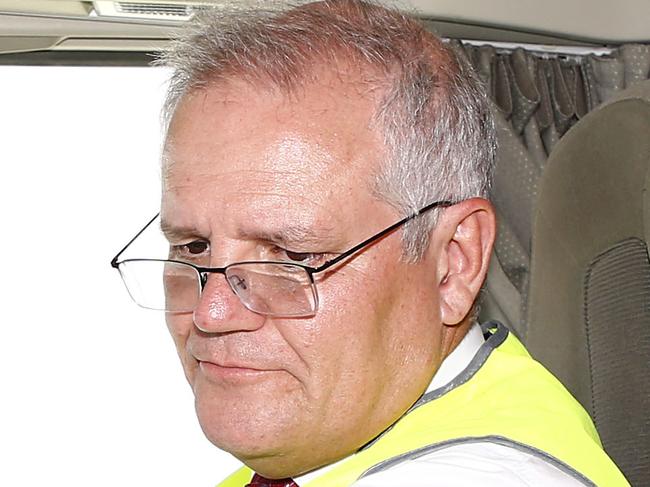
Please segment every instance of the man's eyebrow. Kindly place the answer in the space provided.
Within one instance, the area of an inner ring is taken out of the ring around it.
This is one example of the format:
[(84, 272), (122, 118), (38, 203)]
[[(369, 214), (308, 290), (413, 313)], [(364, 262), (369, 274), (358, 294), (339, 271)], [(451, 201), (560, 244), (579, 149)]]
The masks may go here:
[(176, 226), (166, 221), (161, 220), (160, 229), (164, 236), (170, 241), (179, 240), (186, 237), (191, 236), (197, 236), (197, 231), (192, 227)]
[[(324, 244), (335, 243), (337, 235), (333, 227), (325, 226), (321, 226), (317, 228), (310, 226), (295, 224), (276, 229), (252, 228), (241, 228), (237, 233), (237, 238), (244, 240), (254, 240), (270, 242), (287, 245), (293, 245), (302, 243), (311, 244)], [(194, 227), (188, 226), (180, 226), (174, 225), (167, 221), (161, 221), (160, 226), (160, 230), (169, 241), (181, 240), (190, 237), (196, 237), (199, 233)]]
[(336, 234), (331, 227), (319, 227), (305, 226), (297, 224), (283, 227), (278, 229), (267, 230), (247, 228), (249, 229), (241, 229), (238, 233), (238, 238), (260, 240), (288, 245), (301, 243), (314, 244), (321, 244), (334, 243)]

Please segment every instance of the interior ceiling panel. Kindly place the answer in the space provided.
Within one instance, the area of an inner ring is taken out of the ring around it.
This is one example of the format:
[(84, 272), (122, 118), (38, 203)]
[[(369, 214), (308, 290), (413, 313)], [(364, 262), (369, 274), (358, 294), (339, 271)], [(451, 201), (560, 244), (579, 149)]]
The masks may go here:
[(467, 0), (412, 0), (408, 2), (427, 17), (472, 24), (482, 25), (534, 32), (572, 39), (603, 43), (650, 42), (650, 1), (646, 0)]
[[(152, 1), (0, 0), (0, 53), (21, 53), (46, 50), (136, 52), (164, 49), (167, 41), (197, 9), (210, 7), (263, 5), (268, 8), (279, 2), (250, 0)], [(466, 39), (527, 43), (544, 43), (560, 45), (590, 44), (598, 46), (632, 42), (650, 42), (650, 0), (517, 0), (513, 5), (513, 0), (402, 0), (397, 2), (384, 2), (414, 11), (432, 23), (441, 36), (458, 37), (459, 32)]]

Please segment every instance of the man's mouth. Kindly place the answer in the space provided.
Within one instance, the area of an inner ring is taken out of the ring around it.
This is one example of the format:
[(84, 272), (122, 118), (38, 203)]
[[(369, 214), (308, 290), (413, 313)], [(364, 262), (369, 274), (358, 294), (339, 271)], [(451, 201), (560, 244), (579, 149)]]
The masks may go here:
[(246, 364), (219, 364), (214, 362), (198, 360), (198, 364), (200, 372), (208, 381), (220, 384), (234, 384), (249, 383), (267, 379), (281, 371), (277, 369), (264, 369)]

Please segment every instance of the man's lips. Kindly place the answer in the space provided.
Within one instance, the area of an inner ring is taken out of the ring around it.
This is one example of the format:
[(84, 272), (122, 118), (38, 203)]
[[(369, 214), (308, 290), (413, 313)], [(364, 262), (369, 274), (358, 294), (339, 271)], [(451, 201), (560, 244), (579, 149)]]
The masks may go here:
[(222, 368), (233, 369), (249, 370), (254, 371), (265, 371), (276, 370), (271, 368), (255, 365), (244, 363), (229, 363), (208, 359), (203, 359), (197, 358), (198, 364), (206, 364), (209, 366), (214, 366)]
[(258, 366), (254, 366), (246, 364), (237, 364), (235, 363), (221, 364), (210, 361), (198, 360), (199, 369), (206, 379), (220, 383), (235, 383), (252, 382), (265, 379), (282, 370), (279, 369), (261, 368)]
[(280, 373), (289, 371), (285, 362), (287, 358), (280, 352), (271, 352), (268, 346), (264, 347), (257, 343), (251, 343), (251, 341), (237, 340), (237, 336), (230, 336), (228, 343), (219, 337), (208, 340), (202, 340), (197, 337), (191, 337), (187, 344), (187, 358), (196, 364), (198, 374), (211, 382), (228, 383), (259, 380), (276, 376)]

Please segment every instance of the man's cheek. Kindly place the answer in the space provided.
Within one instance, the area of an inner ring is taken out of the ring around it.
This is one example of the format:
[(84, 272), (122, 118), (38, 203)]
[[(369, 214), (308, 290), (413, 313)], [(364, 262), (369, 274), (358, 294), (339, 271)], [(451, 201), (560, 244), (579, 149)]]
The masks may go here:
[(190, 314), (173, 314), (169, 313), (166, 320), (168, 329), (177, 347), (180, 342), (185, 342), (193, 325), (192, 318)]
[(187, 316), (181, 315), (175, 316), (167, 315), (167, 326), (176, 348), (177, 352), (185, 373), (187, 379), (192, 385), (196, 367), (195, 360), (189, 354), (187, 350), (187, 341), (193, 324), (191, 316)]

